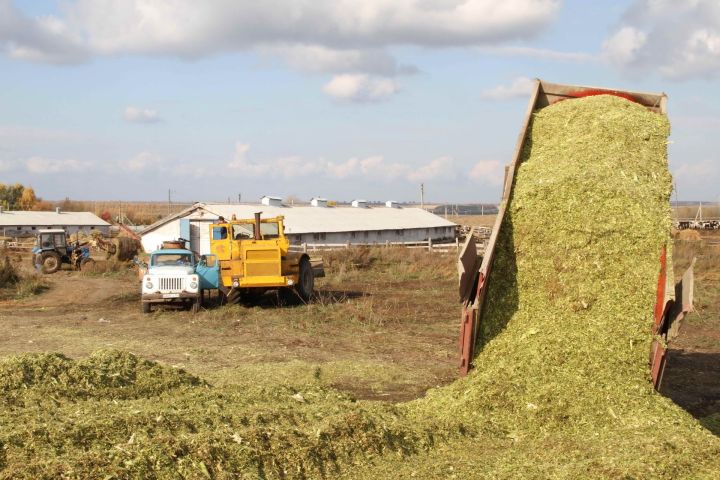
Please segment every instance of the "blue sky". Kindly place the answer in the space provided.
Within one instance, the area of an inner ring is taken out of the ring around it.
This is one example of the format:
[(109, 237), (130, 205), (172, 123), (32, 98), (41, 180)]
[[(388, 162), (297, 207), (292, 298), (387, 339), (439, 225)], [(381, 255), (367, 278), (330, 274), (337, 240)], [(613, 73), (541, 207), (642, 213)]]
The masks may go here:
[(44, 198), (163, 200), (170, 188), (176, 201), (237, 199), (254, 200), (264, 193), (308, 199), (316, 195), (333, 199), (418, 200), (420, 183), (424, 183), (427, 201), (492, 202), (499, 198), (503, 166), (509, 162), (528, 100), (529, 79), (538, 77), (557, 82), (667, 92), (672, 126), (670, 162), (681, 200), (719, 201), (720, 97), (716, 91), (720, 69), (720, 4), (710, 0), (638, 0), (598, 2), (546, 0), (335, 0), (291, 1), (93, 0), (24, 2), (0, 0), (0, 181), (29, 183)]

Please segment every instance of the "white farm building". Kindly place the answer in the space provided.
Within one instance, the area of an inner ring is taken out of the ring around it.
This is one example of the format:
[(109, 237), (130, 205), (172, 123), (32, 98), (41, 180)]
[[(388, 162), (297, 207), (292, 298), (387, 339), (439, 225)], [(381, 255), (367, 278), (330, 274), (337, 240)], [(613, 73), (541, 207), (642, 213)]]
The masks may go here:
[(73, 234), (81, 230), (86, 232), (99, 231), (106, 235), (109, 234), (111, 225), (97, 216), (90, 212), (65, 212), (58, 209), (54, 211), (10, 211), (0, 208), (0, 235), (7, 237), (18, 237), (35, 236), (38, 230), (45, 229), (63, 229), (69, 234)]
[(163, 241), (181, 238), (190, 240), (191, 249), (200, 254), (210, 253), (209, 226), (221, 216), (228, 220), (234, 215), (239, 219), (250, 219), (257, 212), (262, 212), (263, 219), (283, 215), (286, 235), (294, 245), (325, 246), (353, 244), (364, 245), (395, 243), (414, 243), (428, 241), (454, 240), (456, 224), (420, 208), (398, 208), (394, 202), (392, 206), (364, 207), (327, 207), (325, 201), (317, 201), (315, 206), (291, 206), (271, 204), (223, 204), (197, 203), (183, 211), (160, 220), (140, 232), (143, 247), (147, 253), (160, 247)]

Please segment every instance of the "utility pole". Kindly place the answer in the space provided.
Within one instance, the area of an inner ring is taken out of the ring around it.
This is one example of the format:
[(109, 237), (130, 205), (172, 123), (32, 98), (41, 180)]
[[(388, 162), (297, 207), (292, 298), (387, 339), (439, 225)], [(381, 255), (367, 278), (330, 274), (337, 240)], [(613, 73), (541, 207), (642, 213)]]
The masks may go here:
[(420, 192), (421, 208), (425, 209), (424, 208), (424, 185), (425, 184), (421, 183), (420, 188)]
[(238, 193), (238, 204), (242, 203), (241, 202), (241, 193)]
[(169, 187), (168, 192), (168, 215), (172, 214), (171, 213), (171, 190)]

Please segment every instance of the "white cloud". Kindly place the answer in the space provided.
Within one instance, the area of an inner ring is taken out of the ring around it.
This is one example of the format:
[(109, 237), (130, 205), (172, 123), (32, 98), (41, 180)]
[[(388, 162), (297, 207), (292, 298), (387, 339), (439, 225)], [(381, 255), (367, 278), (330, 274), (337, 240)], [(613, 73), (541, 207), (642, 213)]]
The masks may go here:
[(133, 123), (156, 123), (162, 120), (157, 111), (152, 109), (129, 106), (124, 111), (123, 116), (126, 121)]
[(81, 35), (76, 31), (71, 30), (63, 20), (52, 16), (45, 16), (32, 19), (25, 16), (14, 6), (11, 0), (0, 0), (0, 52), (4, 51), (10, 58), (37, 62), (61, 64), (66, 63), (77, 63), (87, 61), (90, 57), (89, 47), (83, 43)]
[(617, 31), (608, 39), (603, 43), (603, 54), (604, 58), (615, 65), (624, 66), (630, 65), (635, 62), (640, 51), (647, 41), (647, 34), (633, 27), (627, 26)]
[(231, 172), (248, 177), (284, 178), (288, 179), (309, 176), (320, 176), (330, 179), (369, 178), (375, 181), (390, 181), (400, 179), (411, 182), (435, 180), (455, 179), (457, 175), (452, 157), (443, 156), (417, 167), (403, 163), (386, 162), (383, 156), (375, 155), (364, 158), (353, 157), (345, 161), (339, 162), (332, 162), (321, 158), (314, 160), (309, 160), (299, 156), (287, 156), (260, 162), (249, 160), (250, 145), (239, 142), (236, 145), (234, 157), (227, 165)]
[(138, 173), (150, 170), (156, 170), (161, 168), (165, 164), (159, 155), (146, 151), (140, 153), (124, 162), (121, 162), (121, 167), (126, 170), (133, 173)]
[(396, 46), (442, 47), (491, 45), (506, 41), (531, 38), (546, 27), (556, 18), (562, 0), (370, 0), (278, 0), (271, 2), (252, 0), (216, 0), (211, 2), (192, 0), (77, 0), (62, 4), (61, 14), (34, 18), (24, 15), (8, 0), (0, 0), (0, 47), (12, 57), (41, 62), (79, 62), (94, 56), (138, 54), (197, 58), (221, 53), (258, 50), (278, 55), (295, 68), (341, 74), (350, 73), (366, 73), (385, 76), (414, 71), (412, 67), (399, 66), (386, 49)]
[(271, 165), (263, 164), (256, 164), (249, 161), (247, 157), (250, 149), (250, 145), (237, 142), (235, 148), (235, 154), (233, 159), (227, 166), (231, 169), (241, 174), (244, 174), (250, 176), (261, 176), (266, 174), (271, 170)]
[(481, 97), (490, 100), (504, 100), (522, 97), (527, 97), (532, 91), (535, 85), (535, 80), (525, 77), (518, 77), (508, 85), (500, 85), (490, 89), (485, 90), (481, 92)]
[(499, 185), (502, 183), (503, 175), (503, 167), (500, 161), (496, 160), (481, 160), (476, 163), (471, 170), (469, 176), (475, 180), (489, 183), (493, 185)]
[(702, 77), (713, 78), (720, 74), (720, 3), (716, 0), (635, 0), (625, 13), (623, 20), (616, 30), (605, 42), (603, 48), (603, 56), (612, 64), (627, 71), (642, 74), (655, 71), (665, 78), (680, 80)]
[(407, 176), (408, 181), (423, 181), (443, 179), (451, 179), (455, 177), (454, 163), (451, 157), (444, 156), (437, 158), (426, 164), (412, 171)]
[(275, 56), (283, 59), (292, 67), (300, 71), (330, 73), (340, 72), (347, 73), (367, 73), (376, 75), (391, 76), (399, 74), (409, 74), (416, 73), (417, 69), (411, 66), (399, 65), (396, 59), (386, 51), (378, 48), (356, 49), (337, 49), (319, 45), (289, 44), (285, 45), (262, 47), (258, 50), (262, 53)]
[(51, 159), (39, 156), (35, 156), (26, 160), (25, 163), (26, 168), (30, 173), (41, 174), (49, 174), (75, 172), (80, 172), (88, 169), (92, 165), (88, 162), (85, 162), (73, 159), (63, 159), (65, 160)]
[(339, 100), (361, 103), (366, 102), (376, 102), (386, 100), (399, 91), (399, 87), (397, 83), (394, 79), (373, 77), (365, 74), (344, 74), (335, 76), (323, 87), (323, 91), (328, 95)]
[(486, 46), (477, 48), (479, 52), (497, 55), (516, 57), (536, 58), (545, 60), (579, 62), (591, 62), (596, 60), (596, 56), (588, 53), (580, 52), (567, 52), (548, 49), (518, 46)]

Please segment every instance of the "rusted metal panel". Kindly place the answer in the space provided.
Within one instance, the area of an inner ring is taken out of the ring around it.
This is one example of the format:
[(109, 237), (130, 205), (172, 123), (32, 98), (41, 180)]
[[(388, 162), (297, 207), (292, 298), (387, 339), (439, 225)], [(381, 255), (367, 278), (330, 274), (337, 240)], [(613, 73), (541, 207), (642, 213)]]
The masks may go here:
[(464, 304), (468, 302), (475, 279), (478, 268), (478, 254), (476, 245), (476, 241), (474, 237), (475, 230), (473, 227), (468, 234), (465, 241), (459, 256), (457, 268), (458, 268), (459, 288), (460, 301)]

